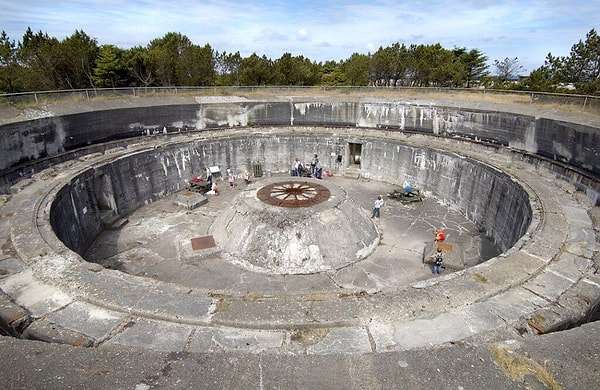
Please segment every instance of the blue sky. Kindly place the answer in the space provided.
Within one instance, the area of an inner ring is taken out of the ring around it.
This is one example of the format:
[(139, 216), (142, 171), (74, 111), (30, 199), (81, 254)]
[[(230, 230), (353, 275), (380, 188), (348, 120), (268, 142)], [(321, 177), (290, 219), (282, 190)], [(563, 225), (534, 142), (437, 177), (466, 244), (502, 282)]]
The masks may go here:
[(119, 47), (146, 46), (151, 40), (162, 37), (169, 32), (179, 32), (198, 45), (210, 44), (215, 51), (238, 52), (245, 57), (253, 53), (276, 59), (286, 52), (307, 57), (313, 61), (340, 60), (349, 58), (355, 52), (365, 54), (397, 42), (407, 44), (439, 44), (448, 49), (462, 47), (479, 49), (489, 58), (489, 62), (517, 57), (527, 73), (542, 65), (549, 51), (556, 56), (567, 56), (572, 46), (580, 40), (593, 28), (600, 31), (600, 0), (519, 0), (513, 1), (465, 0), (400, 1), (384, 0), (360, 1), (286, 0), (210, 0), (202, 1), (180, 0), (163, 1), (153, 0), (132, 1), (102, 0), (0, 0), (0, 28), (13, 40), (20, 41), (27, 27), (62, 39), (81, 29), (101, 44), (113, 44)]

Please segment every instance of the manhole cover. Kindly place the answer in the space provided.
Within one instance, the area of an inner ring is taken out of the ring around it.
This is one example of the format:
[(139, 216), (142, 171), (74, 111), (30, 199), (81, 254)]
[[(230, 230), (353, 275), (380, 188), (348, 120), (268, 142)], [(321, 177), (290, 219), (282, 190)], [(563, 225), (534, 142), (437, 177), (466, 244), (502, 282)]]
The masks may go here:
[(323, 202), (330, 198), (331, 193), (326, 187), (319, 184), (305, 181), (288, 181), (270, 184), (261, 188), (257, 193), (258, 198), (265, 203), (276, 206), (291, 208), (309, 207)]

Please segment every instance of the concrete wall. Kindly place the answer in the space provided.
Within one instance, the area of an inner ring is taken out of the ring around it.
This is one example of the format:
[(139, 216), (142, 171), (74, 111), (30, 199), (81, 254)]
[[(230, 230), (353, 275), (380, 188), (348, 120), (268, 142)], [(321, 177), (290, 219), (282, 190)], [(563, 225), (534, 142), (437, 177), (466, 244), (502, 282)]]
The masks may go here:
[(36, 161), (102, 142), (133, 137), (165, 130), (171, 132), (228, 127), (283, 125), (305, 126), (312, 125), (388, 128), (464, 137), (512, 147), (552, 159), (587, 172), (595, 178), (600, 176), (600, 142), (598, 128), (547, 119), (509, 113), (430, 105), (422, 106), (404, 102), (326, 100), (306, 101), (291, 99), (267, 101), (230, 100), (218, 97), (204, 101), (191, 99), (188, 104), (160, 105), (160, 100), (153, 106), (122, 108), (85, 112), (0, 125), (0, 191), (6, 193), (18, 178), (36, 171)]
[(361, 168), (364, 176), (380, 181), (401, 183), (405, 180), (431, 192), (436, 197), (443, 200), (450, 206), (459, 210), (481, 230), (494, 239), (495, 243), (504, 251), (511, 247), (527, 229), (531, 220), (531, 211), (527, 194), (507, 175), (481, 163), (429, 149), (420, 149), (380, 140), (366, 140), (362, 147)]
[[(240, 176), (258, 162), (267, 171), (287, 174), (296, 155), (308, 162), (314, 153), (324, 156), (330, 155), (330, 151), (347, 155), (350, 142), (363, 144), (361, 169), (363, 176), (391, 183), (401, 183), (406, 179), (463, 212), (504, 251), (511, 247), (523, 234), (531, 222), (531, 211), (527, 194), (510, 177), (481, 163), (433, 150), (413, 148), (395, 141), (389, 141), (368, 137), (347, 137), (334, 135), (332, 128), (306, 128), (311, 134), (296, 133), (298, 128), (277, 134), (277, 127), (266, 131), (259, 129), (251, 136), (222, 137), (218, 132), (207, 133), (207, 139), (165, 145), (160, 148), (124, 155), (105, 165), (94, 167), (75, 178), (60, 191), (51, 211), (51, 223), (58, 237), (71, 249), (82, 254), (104, 227), (107, 217), (124, 217), (137, 208), (184, 188), (191, 178), (203, 174), (206, 166), (218, 165), (223, 173), (228, 167)], [(333, 169), (326, 156), (324, 160), (326, 169)], [(211, 134), (217, 139), (210, 139)]]

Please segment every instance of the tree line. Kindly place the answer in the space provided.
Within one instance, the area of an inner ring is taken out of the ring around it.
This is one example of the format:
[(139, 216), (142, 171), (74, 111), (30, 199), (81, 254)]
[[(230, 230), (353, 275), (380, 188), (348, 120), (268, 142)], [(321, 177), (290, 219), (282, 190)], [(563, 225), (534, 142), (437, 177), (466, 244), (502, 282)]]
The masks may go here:
[(514, 82), (523, 70), (516, 57), (493, 61), (496, 75), (491, 74), (487, 56), (479, 50), (456, 47), (448, 50), (439, 44), (423, 45), (395, 43), (368, 54), (353, 53), (347, 60), (316, 62), (301, 55), (295, 56), (287, 52), (275, 60), (254, 53), (244, 58), (238, 53), (217, 52), (208, 44), (202, 46), (192, 43), (188, 37), (176, 32), (170, 32), (146, 45), (123, 49), (111, 44), (100, 45), (81, 29), (61, 41), (41, 31), (35, 33), (28, 27), (20, 42), (15, 42), (3, 30), (0, 36), (0, 93), (33, 91), (96, 88), (170, 86), (258, 86), (277, 85), (300, 86), (369, 86), (466, 87), (481, 86), (502, 89), (521, 89), (551, 92), (571, 92), (600, 95), (600, 38), (593, 28), (586, 36), (586, 40), (574, 44), (568, 57), (555, 57), (549, 53), (543, 66), (535, 70), (522, 80)]

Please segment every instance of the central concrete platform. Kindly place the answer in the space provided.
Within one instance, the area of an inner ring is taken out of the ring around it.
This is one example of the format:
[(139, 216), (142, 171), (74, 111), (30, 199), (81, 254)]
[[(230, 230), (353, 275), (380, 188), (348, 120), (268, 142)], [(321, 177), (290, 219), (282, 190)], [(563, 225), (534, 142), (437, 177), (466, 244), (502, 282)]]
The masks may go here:
[[(357, 180), (337, 175), (320, 180), (308, 179), (308, 183), (330, 188), (331, 196), (317, 206), (290, 209), (266, 204), (255, 196), (260, 189), (279, 183), (290, 183), (290, 176), (280, 175), (272, 178), (255, 178), (250, 186), (242, 184), (233, 188), (223, 184), (219, 196), (208, 195), (208, 203), (192, 211), (176, 205), (167, 198), (138, 209), (128, 217), (129, 223), (118, 231), (104, 231), (85, 254), (87, 260), (130, 274), (147, 277), (192, 288), (201, 288), (224, 294), (246, 294), (276, 295), (316, 293), (327, 294), (392, 291), (415, 282), (434, 278), (429, 264), (423, 262), (425, 249), (433, 242), (433, 227), (443, 227), (448, 235), (447, 242), (463, 261), (459, 269), (476, 265), (499, 254), (498, 248), (461, 214), (434, 198), (427, 198), (422, 202), (406, 204), (394, 199), (386, 199), (380, 218), (371, 219), (372, 204), (377, 195), (389, 192), (397, 186), (366, 179)], [(317, 243), (327, 255), (327, 263), (307, 264), (287, 262), (283, 248), (273, 261), (281, 260), (280, 264), (260, 266), (252, 256), (246, 261), (242, 255), (248, 255), (244, 247), (255, 245), (265, 250), (265, 258), (274, 251), (274, 238), (285, 234), (286, 228), (291, 238), (282, 240), (283, 244), (291, 243), (299, 246), (302, 238), (307, 238), (306, 247)], [(225, 237), (215, 240), (215, 246), (194, 250), (189, 243), (201, 237), (214, 237), (216, 230)], [(357, 253), (369, 239), (373, 243), (366, 254)], [(242, 246), (228, 252), (232, 240)], [(258, 238), (253, 238), (256, 230), (269, 232)], [(442, 275), (454, 272), (455, 267), (444, 269)], [(329, 253), (336, 262), (329, 261)], [(234, 222), (232, 215), (239, 216)]]
[(279, 274), (307, 274), (338, 270), (365, 258), (374, 251), (379, 242), (379, 233), (373, 223), (353, 198), (347, 196), (347, 192), (333, 181), (310, 178), (290, 180), (290, 177), (257, 181), (247, 188), (237, 187), (241, 190), (229, 207), (225, 208), (213, 224), (210, 230), (219, 246), (236, 262), (258, 271)]

